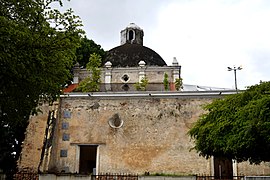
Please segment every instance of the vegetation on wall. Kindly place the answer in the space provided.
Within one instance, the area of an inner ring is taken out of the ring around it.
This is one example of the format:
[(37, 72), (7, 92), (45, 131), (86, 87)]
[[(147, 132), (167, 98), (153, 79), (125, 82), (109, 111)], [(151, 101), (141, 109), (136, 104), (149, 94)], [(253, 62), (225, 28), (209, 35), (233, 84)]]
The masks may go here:
[(70, 70), (73, 64), (75, 57), (75, 51), (79, 44), (80, 35), (84, 32), (78, 28), (82, 25), (79, 18), (73, 14), (72, 10), (70, 9), (62, 13), (56, 9), (50, 7), (51, 3), (62, 5), (61, 0), (25, 0), (21, 1), (7, 0), (0, 0), (0, 60), (1, 69), (0, 74), (0, 156), (0, 168), (6, 173), (11, 173), (15, 171), (16, 167), (16, 162), (20, 154), (25, 131), (28, 124), (29, 115), (37, 112), (37, 108), (39, 101), (54, 101), (61, 92), (62, 87), (66, 82), (70, 76)]
[(183, 79), (181, 78), (177, 78), (175, 81), (175, 87), (178, 92), (180, 89), (183, 89)]
[(95, 53), (94, 53), (90, 55), (89, 61), (86, 65), (86, 69), (90, 72), (90, 76), (89, 76), (81, 81), (76, 89), (76, 91), (87, 92), (96, 92), (100, 90), (100, 86), (101, 80), (100, 82), (101, 71), (100, 66), (101, 68), (101, 56)]
[(202, 156), (208, 158), (212, 156), (220, 157), (224, 157), (237, 160), (238, 162), (247, 161), (251, 163), (258, 164), (263, 161), (270, 161), (270, 86), (270, 82), (261, 82), (260, 84), (249, 87), (245, 92), (228, 96), (223, 99), (218, 99), (207, 105), (203, 108), (208, 112), (201, 116), (192, 129), (190, 129), (189, 134), (195, 141), (195, 150)]
[(168, 74), (166, 73), (164, 73), (164, 76), (163, 83), (165, 91), (168, 91), (169, 89), (169, 85)]
[(148, 80), (147, 77), (143, 77), (140, 82), (135, 83), (135, 85), (134, 85), (137, 91), (138, 90), (145, 91), (148, 84)]

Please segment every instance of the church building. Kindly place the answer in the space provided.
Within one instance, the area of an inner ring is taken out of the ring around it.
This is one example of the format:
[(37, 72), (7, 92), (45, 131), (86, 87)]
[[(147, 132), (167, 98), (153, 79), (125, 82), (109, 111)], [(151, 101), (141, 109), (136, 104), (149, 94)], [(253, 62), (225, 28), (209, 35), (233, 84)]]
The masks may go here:
[[(181, 78), (180, 74), (181, 70), (181, 67), (175, 57), (173, 60), (172, 66), (168, 66), (161, 56), (153, 50), (147, 47), (143, 46), (143, 41), (144, 33), (142, 29), (135, 24), (131, 22), (125, 29), (121, 31), (121, 45), (114, 48), (108, 51), (103, 65), (101, 76), (101, 86), (100, 90), (108, 92), (109, 91), (137, 91), (135, 84), (140, 83), (142, 79), (147, 79), (148, 82), (145, 90), (150, 91), (164, 91), (164, 75), (167, 74), (168, 76), (169, 88), (166, 90), (175, 90), (175, 84), (176, 80)], [(74, 78), (73, 82), (76, 84), (78, 83), (83, 79), (89, 76), (89, 72), (85, 69), (80, 69), (78, 63), (74, 69)]]
[[(247, 162), (239, 163), (233, 160), (226, 160), (214, 157), (207, 159), (200, 157), (198, 153), (191, 149), (194, 145), (187, 132), (204, 112), (202, 106), (217, 98), (221, 98), (227, 94), (236, 93), (232, 91), (224, 90), (187, 91), (176, 88), (176, 81), (181, 78), (181, 67), (175, 57), (169, 67), (159, 54), (147, 47), (143, 46), (144, 31), (135, 24), (131, 22), (121, 33), (121, 45), (108, 51), (101, 73), (101, 92), (65, 92), (53, 106), (44, 104), (41, 108), (43, 112), (36, 116), (32, 116), (26, 133), (26, 137), (18, 164), (20, 169), (31, 168), (43, 174), (54, 174), (54, 176), (71, 175), (83, 175), (87, 176), (92, 174), (111, 173), (115, 174), (119, 173), (145, 175), (165, 174), (186, 176), (205, 175), (220, 177), (229, 177), (243, 175), (263, 175), (270, 174), (270, 165), (266, 163), (259, 166), (251, 165)], [(78, 83), (90, 74), (86, 69), (80, 69), (78, 64), (74, 69), (74, 85)], [(136, 89), (136, 83), (140, 83), (143, 79), (147, 79), (148, 83), (145, 89)], [(169, 88), (165, 89), (164, 82), (165, 73), (168, 75)]]

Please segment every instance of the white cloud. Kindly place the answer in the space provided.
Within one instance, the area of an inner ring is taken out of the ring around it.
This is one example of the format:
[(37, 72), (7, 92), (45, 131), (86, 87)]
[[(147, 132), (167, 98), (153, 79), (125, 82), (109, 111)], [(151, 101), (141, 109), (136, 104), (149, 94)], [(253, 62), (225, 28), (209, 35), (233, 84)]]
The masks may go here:
[[(251, 56), (250, 51), (256, 52), (262, 48), (269, 52), (270, 50), (270, 39), (269, 35), (270, 29), (269, 22), (270, 14), (269, 9), (265, 9), (263, 1), (236, 1), (236, 3), (228, 3), (228, 1), (197, 1), (174, 1), (161, 11), (159, 15), (159, 23), (158, 28), (151, 33), (149, 41), (154, 43), (152, 47), (160, 53), (169, 65), (175, 55), (182, 66), (182, 74), (185, 83), (207, 85), (211, 86), (234, 87), (234, 77), (232, 72), (227, 72), (227, 66), (236, 66), (243, 65), (244, 69), (237, 73), (238, 87), (243, 88), (248, 85), (258, 83), (260, 79), (268, 80), (269, 74), (264, 74), (260, 73), (260, 64), (257, 60), (256, 53)], [(261, 58), (261, 61), (268, 61)]]

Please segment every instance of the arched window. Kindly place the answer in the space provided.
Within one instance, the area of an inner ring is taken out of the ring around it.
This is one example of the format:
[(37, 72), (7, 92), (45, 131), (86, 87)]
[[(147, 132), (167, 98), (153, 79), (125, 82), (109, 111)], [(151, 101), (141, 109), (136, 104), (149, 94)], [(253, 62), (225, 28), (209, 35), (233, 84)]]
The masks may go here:
[(135, 39), (135, 34), (134, 30), (129, 30), (128, 35), (128, 40), (130, 40), (130, 41)]

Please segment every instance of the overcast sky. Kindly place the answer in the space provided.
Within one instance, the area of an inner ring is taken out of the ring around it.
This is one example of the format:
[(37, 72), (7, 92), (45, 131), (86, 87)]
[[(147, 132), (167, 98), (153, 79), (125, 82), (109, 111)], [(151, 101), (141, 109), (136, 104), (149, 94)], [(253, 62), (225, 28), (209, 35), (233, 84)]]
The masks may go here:
[(136, 24), (144, 30), (144, 45), (152, 49), (161, 55), (168, 65), (171, 65), (173, 58), (176, 57), (182, 67), (182, 76), (184, 84), (190, 84), (215, 87), (234, 88), (234, 75), (233, 71), (227, 71), (227, 67), (242, 66), (242, 70), (237, 72), (237, 80), (239, 89), (243, 89), (247, 86), (259, 83), (260, 80), (269, 82), (270, 74), (270, 0), (135, 0), (72, 0), (69, 2), (65, 2), (65, 7), (71, 7), (78, 16), (82, 19), (87, 37), (94, 40), (98, 44), (102, 46), (104, 50), (109, 50), (116, 46), (120, 45), (120, 31), (124, 29), (128, 24), (132, 22)]

